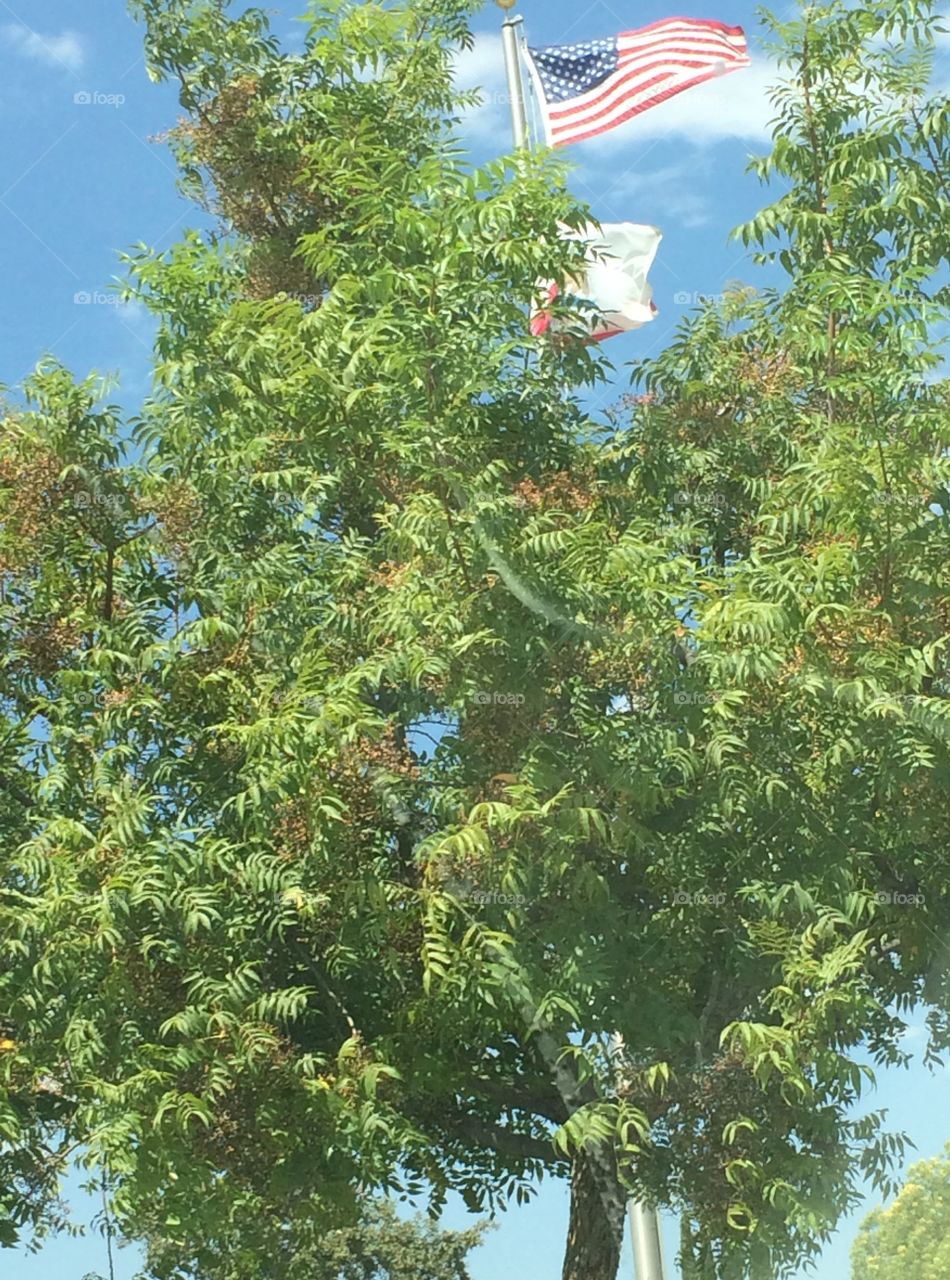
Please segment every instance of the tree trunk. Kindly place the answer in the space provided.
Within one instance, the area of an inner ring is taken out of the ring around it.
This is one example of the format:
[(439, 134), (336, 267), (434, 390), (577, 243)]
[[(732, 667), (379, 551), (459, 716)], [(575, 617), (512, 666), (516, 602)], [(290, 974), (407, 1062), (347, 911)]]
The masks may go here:
[(620, 1259), (626, 1198), (617, 1178), (615, 1158), (611, 1149), (601, 1146), (576, 1155), (572, 1168), (570, 1221), (562, 1280), (616, 1280)]

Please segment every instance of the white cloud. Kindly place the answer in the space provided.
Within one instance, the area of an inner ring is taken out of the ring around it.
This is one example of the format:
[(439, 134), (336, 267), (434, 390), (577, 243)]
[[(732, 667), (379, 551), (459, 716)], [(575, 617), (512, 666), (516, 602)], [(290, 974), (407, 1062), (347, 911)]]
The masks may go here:
[(482, 33), (477, 35), (472, 49), (460, 51), (455, 60), (455, 88), (465, 91), (479, 88), (483, 100), (481, 104), (466, 111), (462, 118), (461, 128), (468, 141), (473, 143), (505, 140), (500, 150), (510, 150), (510, 111), (501, 38), (495, 34)]
[(456, 79), (459, 86), (469, 88), (485, 84), (491, 81), (503, 84), (505, 80), (504, 57), (501, 37), (494, 33), (483, 32), (476, 34), (472, 48), (460, 51), (456, 56)]
[(65, 31), (58, 35), (43, 36), (24, 25), (7, 24), (0, 28), (0, 34), (7, 45), (26, 58), (52, 66), (75, 72), (81, 69), (85, 60), (85, 50), (81, 37), (70, 31)]
[(651, 208), (662, 208), (662, 223), (677, 224), (688, 229), (695, 229), (708, 225), (714, 218), (715, 212), (710, 193), (715, 191), (713, 157), (691, 150), (680, 160), (651, 169), (646, 167), (622, 168), (609, 157), (591, 157), (571, 175), (571, 186), (581, 197), (590, 201), (599, 217), (612, 221), (643, 221), (643, 194), (648, 191)]
[(114, 305), (110, 309), (115, 319), (136, 336), (151, 335), (156, 327), (157, 322), (152, 312), (139, 299), (131, 299)]

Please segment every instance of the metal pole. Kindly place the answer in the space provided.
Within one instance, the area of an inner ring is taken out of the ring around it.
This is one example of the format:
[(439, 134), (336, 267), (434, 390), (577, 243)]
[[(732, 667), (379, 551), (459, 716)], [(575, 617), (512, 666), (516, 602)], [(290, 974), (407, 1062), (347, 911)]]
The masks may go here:
[[(636, 1280), (665, 1280), (660, 1242), (658, 1215), (653, 1208), (631, 1201), (629, 1210), (636, 1275)], [(516, 150), (528, 146), (527, 116), (517, 29), (523, 24), (523, 17), (505, 19), (502, 28), (502, 36), (512, 117), (513, 140)], [(509, 13), (518, 0), (495, 0), (499, 7)]]
[[(520, 149), (528, 145), (528, 137), (526, 107), (518, 38), (518, 29), (523, 22), (522, 16), (506, 19), (502, 27), (502, 37), (505, 59), (509, 97), (511, 106), (513, 136), (515, 148)], [(508, 12), (513, 7), (517, 0), (496, 0), (500, 7)]]
[(648, 1205), (631, 1201), (629, 1208), (636, 1280), (664, 1280), (664, 1273), (658, 1215), (655, 1209)]
[[(654, 1207), (646, 1203), (631, 1200), (628, 1205), (636, 1280), (664, 1280), (664, 1272), (658, 1213)], [(623, 1084), (625, 1072), (626, 1054), (624, 1038), (621, 1033), (614, 1033), (611, 1038), (611, 1056), (614, 1062), (615, 1082), (618, 1087)]]

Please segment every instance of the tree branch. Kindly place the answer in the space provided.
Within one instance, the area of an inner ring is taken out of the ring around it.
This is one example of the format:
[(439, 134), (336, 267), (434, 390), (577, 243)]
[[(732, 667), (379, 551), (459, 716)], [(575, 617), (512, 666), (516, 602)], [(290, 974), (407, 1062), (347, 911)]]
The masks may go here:
[(557, 1154), (551, 1141), (505, 1127), (484, 1122), (477, 1116), (459, 1112), (444, 1119), (444, 1127), (451, 1137), (462, 1139), (484, 1149), (492, 1150), (510, 1158), (540, 1161), (547, 1165), (567, 1164), (564, 1158)]

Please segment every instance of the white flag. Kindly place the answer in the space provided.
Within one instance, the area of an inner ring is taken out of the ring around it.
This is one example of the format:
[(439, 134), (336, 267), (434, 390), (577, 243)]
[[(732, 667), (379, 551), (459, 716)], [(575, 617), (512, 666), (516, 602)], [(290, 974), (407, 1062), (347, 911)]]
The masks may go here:
[[(600, 314), (589, 318), (590, 330), (586, 341), (598, 341), (639, 327), (653, 319), (657, 311), (647, 277), (663, 234), (656, 227), (625, 222), (601, 224), (599, 229), (592, 223), (579, 232), (567, 232), (568, 237), (589, 242), (588, 265), (583, 277), (568, 282), (569, 293), (594, 304)], [(532, 317), (531, 332), (535, 337), (546, 332), (552, 327), (553, 315), (542, 307)], [(550, 284), (546, 292), (547, 302), (553, 302), (560, 294), (557, 284)]]

